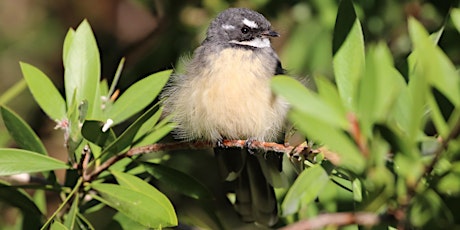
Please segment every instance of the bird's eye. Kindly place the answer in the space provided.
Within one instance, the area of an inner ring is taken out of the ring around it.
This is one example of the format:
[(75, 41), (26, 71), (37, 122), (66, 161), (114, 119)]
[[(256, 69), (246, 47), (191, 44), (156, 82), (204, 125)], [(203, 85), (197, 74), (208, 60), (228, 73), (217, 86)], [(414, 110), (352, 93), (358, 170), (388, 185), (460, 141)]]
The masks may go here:
[(245, 27), (242, 28), (241, 31), (243, 34), (247, 34), (250, 30), (249, 28), (245, 26)]

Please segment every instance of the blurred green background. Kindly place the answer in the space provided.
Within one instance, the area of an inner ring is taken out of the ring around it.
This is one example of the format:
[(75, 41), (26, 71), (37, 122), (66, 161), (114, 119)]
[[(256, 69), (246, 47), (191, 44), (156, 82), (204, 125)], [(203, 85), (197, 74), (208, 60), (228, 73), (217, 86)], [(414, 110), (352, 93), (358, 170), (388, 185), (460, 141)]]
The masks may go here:
[[(119, 84), (121, 92), (136, 81), (154, 72), (172, 68), (180, 68), (182, 59), (189, 57), (205, 36), (206, 29), (210, 21), (218, 12), (229, 7), (246, 7), (258, 11), (266, 16), (282, 37), (273, 40), (273, 45), (289, 75), (300, 77), (323, 75), (332, 78), (332, 35), (339, 0), (317, 0), (303, 1), (287, 0), (281, 1), (257, 0), (243, 1), (197, 0), (71, 0), (67, 1), (45, 0), (1, 0), (0, 5), (0, 99), (28, 122), (44, 141), (47, 148), (56, 156), (62, 158), (66, 157), (62, 133), (53, 129), (54, 125), (38, 107), (29, 92), (21, 82), (22, 77), (19, 66), (19, 61), (27, 62), (44, 71), (61, 90), (63, 88), (62, 43), (69, 27), (75, 28), (84, 18), (88, 19), (94, 31), (101, 52), (102, 77), (111, 81), (121, 58), (126, 56), (126, 64)], [(395, 58), (396, 65), (404, 72), (403, 60), (410, 51), (411, 45), (408, 37), (406, 19), (410, 16), (417, 18), (431, 32), (435, 32), (445, 25), (445, 31), (440, 41), (440, 45), (457, 67), (460, 62), (460, 36), (447, 17), (451, 6), (459, 7), (458, 1), (376, 0), (355, 0), (355, 6), (362, 24), (366, 43), (383, 41), (388, 44)], [(6, 132), (2, 122), (0, 122), (0, 147), (14, 146)], [(19, 93), (10, 98), (5, 97), (5, 93), (15, 85), (19, 87)]]

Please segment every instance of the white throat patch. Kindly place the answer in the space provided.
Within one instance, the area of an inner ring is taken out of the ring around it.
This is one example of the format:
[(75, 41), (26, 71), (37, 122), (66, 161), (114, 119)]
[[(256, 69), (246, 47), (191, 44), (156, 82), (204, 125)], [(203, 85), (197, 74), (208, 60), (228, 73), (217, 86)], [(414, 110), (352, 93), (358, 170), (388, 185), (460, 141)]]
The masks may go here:
[(249, 46), (257, 48), (265, 48), (270, 47), (270, 41), (268, 38), (264, 37), (260, 38), (256, 38), (252, 40), (244, 41), (237, 41), (233, 40), (229, 42), (232, 43), (242, 45)]
[(243, 23), (247, 26), (251, 28), (258, 28), (258, 25), (253, 21), (246, 18), (244, 18), (243, 21)]

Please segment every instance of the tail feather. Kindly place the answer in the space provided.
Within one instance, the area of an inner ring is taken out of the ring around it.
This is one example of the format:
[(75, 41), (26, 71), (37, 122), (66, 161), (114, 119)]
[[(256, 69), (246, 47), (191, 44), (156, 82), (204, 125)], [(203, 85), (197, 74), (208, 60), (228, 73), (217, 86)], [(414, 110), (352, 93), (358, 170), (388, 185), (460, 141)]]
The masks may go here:
[(235, 204), (235, 208), (244, 222), (255, 222), (267, 226), (272, 226), (278, 221), (278, 211), (276, 198), (272, 184), (266, 179), (266, 175), (273, 180), (273, 184), (281, 184), (282, 176), (276, 176), (281, 173), (281, 158), (277, 156), (273, 157), (267, 158), (261, 154), (250, 154), (247, 150), (235, 149), (217, 149), (216, 147), (215, 152), (223, 177), (228, 181), (235, 180), (235, 193), (236, 199)]

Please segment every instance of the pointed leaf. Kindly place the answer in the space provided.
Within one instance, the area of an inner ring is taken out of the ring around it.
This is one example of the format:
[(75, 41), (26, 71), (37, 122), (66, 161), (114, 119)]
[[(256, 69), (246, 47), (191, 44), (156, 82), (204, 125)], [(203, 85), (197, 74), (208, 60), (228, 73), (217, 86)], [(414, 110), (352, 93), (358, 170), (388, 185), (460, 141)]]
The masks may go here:
[(12, 111), (7, 108), (3, 106), (0, 106), (0, 112), (3, 120), (7, 129), (11, 136), (15, 141), (17, 145), (23, 149), (28, 150), (46, 155), (48, 154), (43, 144), (39, 138), (32, 129), (25, 121)]
[(69, 52), (70, 45), (72, 44), (73, 39), (75, 35), (75, 30), (71, 28), (70, 28), (67, 33), (64, 40), (63, 47), (63, 52), (62, 57), (64, 66), (64, 68), (67, 62), (67, 56)]
[(100, 121), (86, 120), (88, 121), (85, 121), (81, 129), (81, 133), (84, 138), (90, 142), (102, 147), (106, 145), (107, 140), (112, 141), (115, 139), (112, 139), (115, 135), (111, 129), (105, 132), (101, 131), (104, 125), (104, 123)]
[(136, 139), (134, 146), (142, 146), (156, 143), (159, 141), (174, 129), (175, 127), (172, 123), (168, 123), (164, 125), (159, 125), (155, 127), (153, 131), (139, 139)]
[(34, 152), (26, 150), (6, 148), (0, 148), (0, 176), (17, 174), (21, 173), (25, 173), (47, 171), (57, 169), (63, 169), (68, 168), (68, 165), (65, 163), (56, 159)]
[(295, 181), (288, 191), (284, 200), (281, 206), (283, 216), (293, 214), (299, 210), (301, 202), (307, 204), (314, 201), (320, 193), (329, 180), (328, 174), (326, 172), (320, 165), (315, 165), (303, 171)]
[(144, 167), (148, 173), (157, 179), (161, 182), (181, 193), (192, 198), (197, 199), (209, 199), (213, 196), (210, 191), (196, 179), (182, 172), (172, 168), (163, 165), (152, 163), (144, 163)]
[(125, 173), (118, 171), (111, 171), (112, 175), (114, 175), (118, 183), (122, 186), (133, 190), (142, 193), (142, 194), (151, 198), (156, 201), (157, 205), (161, 206), (169, 217), (168, 218), (172, 220), (177, 219), (173, 205), (171, 203), (167, 197), (153, 186), (139, 178), (130, 174)]
[(84, 100), (88, 100), (88, 117), (92, 117), (92, 111), (94, 110), (95, 100), (99, 100), (96, 96), (99, 88), (100, 70), (100, 59), (99, 52), (95, 38), (88, 21), (84, 20), (78, 27), (69, 40), (69, 45), (65, 44), (64, 51), (67, 51), (64, 60), (65, 71), (64, 76), (65, 90), (67, 102), (67, 107), (71, 106), (72, 101), (72, 97), (75, 91), (75, 99), (78, 105)]
[(393, 66), (393, 60), (390, 52), (387, 46), (380, 42), (378, 45), (370, 47), (367, 54), (366, 61), (366, 72), (360, 82), (357, 97), (357, 112), (360, 119), (361, 129), (365, 136), (368, 136), (372, 134), (372, 128), (375, 123), (381, 122), (383, 123), (387, 118), (392, 107), (402, 91), (406, 86), (404, 79), (400, 74)]
[(57, 89), (51, 81), (45, 74), (35, 67), (26, 63), (20, 63), (20, 64), (23, 75), (32, 94), (34, 98), (41, 108), (48, 116), (54, 120), (62, 120), (66, 115), (65, 106), (65, 102), (63, 98)]
[(118, 153), (133, 143), (134, 138), (138, 131), (145, 122), (155, 113), (157, 109), (157, 105), (155, 105), (143, 114), (133, 123), (114, 141), (106, 148), (103, 151), (103, 153), (109, 153), (114, 154)]
[(427, 78), (431, 85), (435, 87), (451, 101), (456, 106), (460, 105), (460, 79), (455, 67), (444, 52), (439, 47), (435, 45), (429, 37), (427, 32), (419, 22), (413, 18), (409, 18), (409, 33), (414, 46), (414, 52), (416, 55), (416, 68), (420, 68), (423, 70), (419, 73), (423, 73)]
[(349, 125), (347, 121), (343, 113), (342, 115), (340, 110), (333, 107), (321, 100), (317, 95), (313, 93), (305, 87), (299, 82), (292, 78), (284, 76), (277, 76), (272, 79), (271, 86), (274, 92), (278, 94), (288, 101), (292, 107), (293, 107), (316, 118), (335, 126), (345, 128)]
[(365, 164), (364, 158), (352, 139), (347, 136), (343, 130), (333, 126), (333, 125), (301, 111), (293, 109), (288, 115), (290, 121), (294, 123), (303, 134), (327, 146), (329, 150), (333, 151), (339, 155), (338, 163), (339, 165), (356, 173), (360, 173), (364, 170)]
[(153, 74), (137, 82), (131, 86), (116, 100), (108, 113), (108, 117), (114, 121), (114, 124), (117, 124), (123, 121), (132, 116), (144, 108), (152, 102), (157, 96), (160, 92), (163, 87), (166, 83), (172, 71), (168, 70)]
[(112, 184), (92, 184), (92, 188), (96, 190), (101, 194), (102, 198), (95, 196), (95, 198), (117, 210), (130, 218), (147, 227), (158, 228), (176, 226), (177, 222), (175, 215), (170, 215), (170, 210), (160, 205), (157, 200), (138, 191), (121, 186)]
[(335, 25), (333, 37), (333, 64), (335, 77), (341, 98), (345, 104), (350, 109), (355, 107), (357, 85), (364, 71), (365, 62), (364, 49), (364, 40), (361, 25), (357, 17), (351, 0), (344, 0), (340, 2)]

